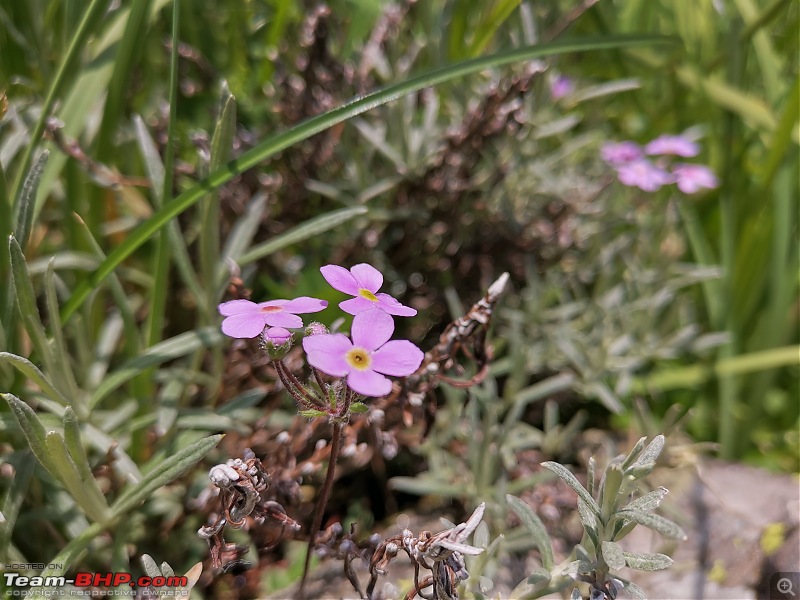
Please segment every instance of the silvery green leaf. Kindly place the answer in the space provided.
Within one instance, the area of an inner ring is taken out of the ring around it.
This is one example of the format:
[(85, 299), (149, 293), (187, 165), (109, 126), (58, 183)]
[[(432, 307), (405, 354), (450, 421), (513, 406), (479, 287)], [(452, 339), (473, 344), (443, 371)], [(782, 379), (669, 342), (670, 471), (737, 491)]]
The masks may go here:
[(118, 517), (145, 500), (157, 489), (169, 483), (184, 474), (205, 456), (211, 449), (217, 445), (224, 436), (222, 433), (198, 440), (167, 458), (144, 475), (142, 480), (133, 486), (126, 489), (111, 507), (114, 515)]
[(627, 469), (639, 456), (646, 445), (647, 437), (645, 436), (639, 439), (629, 453), (622, 464), (622, 469)]
[(552, 577), (551, 573), (547, 569), (540, 567), (534, 567), (530, 573), (527, 578), (527, 583), (534, 585), (538, 584), (538, 583), (550, 581)]
[(140, 559), (143, 568), (146, 574), (151, 578), (162, 576), (162, 573), (154, 559), (148, 554), (143, 554)]
[(487, 548), (489, 544), (489, 538), (490, 534), (488, 525), (485, 521), (481, 521), (481, 522), (476, 529), (474, 534), (473, 541), (474, 545), (483, 548)]
[(166, 576), (167, 577), (171, 577), (175, 575), (175, 573), (171, 566), (165, 561), (161, 563), (161, 569), (162, 575)]
[(631, 469), (649, 464), (650, 463), (655, 463), (659, 456), (663, 450), (665, 443), (665, 437), (663, 434), (659, 434), (654, 438), (632, 465)]
[(603, 558), (608, 566), (613, 570), (618, 570), (624, 567), (626, 563), (626, 558), (621, 548), (616, 543), (607, 541), (602, 541), (601, 546), (601, 551)]
[(594, 570), (594, 562), (583, 560), (576, 560), (571, 562), (565, 567), (561, 571), (560, 575), (568, 577), (576, 577), (581, 574), (587, 574)]
[(588, 461), (587, 470), (587, 490), (590, 496), (594, 496), (595, 476), (595, 470), (596, 464), (594, 456), (591, 456)]
[[(97, 486), (97, 482), (94, 477), (83, 445), (81, 440), (80, 427), (77, 417), (74, 411), (71, 407), (66, 407), (64, 414), (64, 436), (67, 449), (77, 468), (82, 482), (87, 485), (93, 485)], [(101, 493), (99, 488), (96, 490)]]
[(647, 600), (647, 597), (645, 593), (639, 586), (632, 582), (627, 580), (623, 580), (623, 589), (635, 600)]
[(672, 565), (673, 561), (670, 557), (659, 553), (652, 554), (640, 553), (632, 553), (624, 552), (624, 560), (628, 567), (638, 570), (645, 571), (651, 571), (662, 570), (668, 568)]
[(577, 498), (579, 516), (585, 531), (596, 548), (599, 541), (595, 515), (581, 498)]
[(0, 563), (4, 564), (8, 561), (9, 555), (8, 551), (11, 539), (11, 535), (14, 529), (19, 512), (28, 491), (30, 481), (36, 465), (36, 458), (31, 452), (25, 451), (24, 453), (20, 452), (21, 458), (15, 465), (14, 475), (3, 502), (0, 517)]
[(653, 512), (659, 505), (668, 492), (667, 488), (661, 487), (631, 501), (622, 509), (629, 510), (638, 510), (644, 512)]
[(512, 495), (507, 494), (506, 499), (511, 509), (519, 517), (523, 524), (532, 534), (533, 540), (541, 555), (541, 561), (545, 569), (549, 570), (553, 568), (554, 562), (554, 557), (549, 535), (541, 520), (531, 508), (522, 500)]
[(18, 241), (21, 248), (25, 248), (29, 239), (32, 226), (35, 209), (35, 201), (40, 180), (45, 166), (49, 157), (49, 150), (44, 150), (26, 176), (22, 187), (18, 196), (15, 201), (14, 219), (15, 223), (14, 234)]
[(654, 530), (671, 539), (686, 540), (687, 536), (679, 526), (673, 522), (656, 514), (644, 512), (640, 510), (634, 510), (624, 509), (617, 512), (614, 516), (616, 518), (634, 522)]
[(542, 462), (542, 466), (552, 471), (558, 476), (578, 494), (592, 511), (598, 516), (600, 516), (600, 509), (597, 503), (580, 483), (574, 475), (564, 466), (556, 462), (550, 461)]
[(12, 411), (27, 441), (30, 448), (34, 455), (50, 474), (57, 479), (59, 479), (58, 471), (49, 454), (46, 445), (46, 432), (45, 428), (33, 410), (24, 402), (20, 400), (15, 396), (9, 393), (0, 394), (5, 399)]
[(0, 352), (0, 362), (4, 362), (10, 364), (37, 386), (52, 400), (63, 406), (69, 405), (69, 402), (41, 371), (31, 362), (26, 358), (6, 352)]
[(655, 467), (655, 462), (648, 462), (650, 463), (645, 463), (631, 466), (626, 473), (627, 475), (635, 480), (641, 479), (652, 473)]
[(69, 453), (64, 437), (59, 432), (51, 431), (45, 435), (45, 444), (51, 460), (58, 473), (60, 479), (78, 505), (93, 522), (104, 523), (109, 515), (107, 503), (93, 477), (94, 486), (89, 482), (83, 482), (77, 467)]

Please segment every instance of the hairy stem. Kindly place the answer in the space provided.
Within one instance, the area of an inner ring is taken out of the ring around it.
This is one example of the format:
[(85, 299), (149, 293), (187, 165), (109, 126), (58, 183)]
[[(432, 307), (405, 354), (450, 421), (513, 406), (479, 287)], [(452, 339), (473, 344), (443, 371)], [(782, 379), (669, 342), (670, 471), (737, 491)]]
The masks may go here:
[(310, 394), (307, 388), (300, 383), (296, 378), (285, 366), (281, 360), (273, 360), (272, 363), (282, 383), (289, 393), (306, 409), (317, 409), (324, 408), (324, 403), (314, 394)]
[[(333, 423), (333, 427), (328, 465), (326, 477), (321, 489), (317, 505), (315, 509), (314, 520), (310, 531), (307, 551), (302, 578), (300, 584), (298, 595), (300, 598), (304, 598), (304, 588), (309, 569), (311, 559), (317, 534), (321, 526), (324, 513), (334, 481), (335, 469), (341, 443), (341, 435), (344, 424), (343, 420), (337, 419)], [(345, 405), (349, 406), (348, 398), (350, 394), (346, 394)]]

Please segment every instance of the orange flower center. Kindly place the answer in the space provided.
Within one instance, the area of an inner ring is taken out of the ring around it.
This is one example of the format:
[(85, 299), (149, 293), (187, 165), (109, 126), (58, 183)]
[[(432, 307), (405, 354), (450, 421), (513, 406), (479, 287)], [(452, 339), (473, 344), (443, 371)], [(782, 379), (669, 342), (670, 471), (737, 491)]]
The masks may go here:
[(359, 291), (359, 295), (368, 300), (374, 302), (378, 302), (378, 298), (373, 293), (366, 289), (362, 288)]
[(363, 371), (369, 369), (371, 362), (371, 358), (367, 351), (361, 348), (354, 348), (347, 352), (345, 356), (347, 363), (356, 370)]

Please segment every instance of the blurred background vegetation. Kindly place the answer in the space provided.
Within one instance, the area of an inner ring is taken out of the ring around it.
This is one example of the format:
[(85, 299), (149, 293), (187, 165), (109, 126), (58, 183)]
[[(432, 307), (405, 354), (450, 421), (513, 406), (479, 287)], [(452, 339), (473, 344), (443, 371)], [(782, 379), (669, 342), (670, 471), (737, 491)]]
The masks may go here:
[[(488, 383), (469, 396), (470, 418), (492, 426), (505, 444), (515, 422), (528, 426), (509, 453), (537, 446), (546, 457), (569, 458), (569, 437), (590, 426), (624, 438), (628, 430), (655, 434), (678, 421), (695, 442), (712, 442), (721, 457), (797, 473), (800, 418), (798, 303), (799, 6), (791, 0), (463, 0), (435, 1), (333, 0), (327, 5), (286, 0), (26, 1), (0, 5), (0, 231), (13, 243), (0, 245), (0, 294), (0, 389), (27, 402), (47, 429), (67, 429), (63, 403), (72, 404), (91, 471), (103, 495), (115, 498), (127, 480), (212, 433), (229, 432), (215, 462), (258, 446), (257, 433), (287, 428), (293, 412), (254, 346), (222, 340), (216, 304), (250, 289), (255, 300), (308, 294), (335, 301), (319, 275), (319, 266), (369, 261), (385, 272), (389, 291), (421, 312), (404, 333), (429, 348), (448, 321), (462, 314), (504, 270), (511, 274), (511, 288), (493, 321), (495, 360)], [(0, 408), (3, 458), (17, 470), (16, 486), (6, 471), (2, 556), (45, 563), (88, 526), (85, 506), (29, 458), (19, 422), (4, 403)], [(149, 552), (183, 570), (204, 557), (205, 543), (193, 535), (203, 518), (186, 507), (206, 483), (201, 466), (175, 485), (157, 490), (117, 535), (93, 538), (89, 566), (127, 569), (129, 555)], [(647, 140), (688, 130), (701, 137), (701, 157), (720, 176), (720, 189), (687, 197), (671, 189), (649, 194), (621, 186), (598, 157), (603, 141)], [(367, 92), (465, 60), (532, 44), (600, 40), (617, 48), (566, 53), (491, 68), (414, 92), (310, 136), (272, 137)], [(425, 453), (429, 468), (449, 464), (444, 451), (464, 431), (438, 431)], [(458, 416), (467, 396), (445, 390), (439, 403)], [(575, 85), (566, 96), (555, 98), (550, 85), (562, 75)], [(624, 47), (624, 34), (653, 35), (653, 44)], [(166, 538), (178, 543), (161, 557)]]

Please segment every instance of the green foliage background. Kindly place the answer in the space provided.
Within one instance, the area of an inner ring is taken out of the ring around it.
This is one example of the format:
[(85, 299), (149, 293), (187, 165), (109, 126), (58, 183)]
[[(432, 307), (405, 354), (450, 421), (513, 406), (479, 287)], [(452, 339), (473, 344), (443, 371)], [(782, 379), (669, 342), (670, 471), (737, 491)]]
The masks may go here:
[[(421, 273), (429, 317), (413, 334), (429, 338), (500, 273), (463, 267), (475, 280), (458, 279), (458, 254), (485, 258), (513, 271), (515, 291), (497, 318), (497, 393), (515, 415), (555, 390), (536, 386), (555, 376), (558, 387), (617, 413), (609, 423), (621, 429), (632, 425), (632, 399), (645, 398), (656, 425), (675, 404), (691, 410), (686, 426), (695, 439), (718, 442), (721, 455), (791, 472), (798, 470), (798, 197), (800, 82), (798, 78), (798, 4), (789, 0), (610, 0), (588, 3), (460, 0), (393, 5), (379, 0), (342, 0), (330, 3), (324, 48), (305, 42), (315, 8), (295, 1), (143, 0), (122, 3), (30, 0), (0, 6), (0, 167), (0, 232), (0, 281), (0, 388), (9, 402), (0, 408), (3, 457), (18, 469), (14, 487), (6, 481), (0, 554), (49, 561), (56, 552), (82, 549), (144, 499), (148, 522), (179, 517), (184, 490), (151, 494), (167, 481), (146, 472), (184, 473), (212, 447), (212, 431), (249, 431), (258, 415), (258, 392), (222, 389), (226, 366), (215, 306), (226, 294), (232, 260), (256, 295), (325, 294), (313, 272), (332, 258), (375, 262), (397, 283)], [(611, 182), (597, 155), (603, 140), (632, 139), (640, 142), (697, 127), (702, 133), (703, 156), (722, 180), (720, 189), (693, 197), (635, 193)], [(517, 110), (529, 120), (508, 135), (495, 135), (481, 148), (460, 194), (446, 199), (429, 193), (410, 202), (448, 134), (498, 82), (521, 76), (525, 60), (544, 60)], [(478, 240), (517, 236), (556, 199), (574, 210), (573, 244), (554, 257), (538, 247), (517, 260)], [(435, 238), (431, 225), (444, 214), (453, 216), (440, 243), (424, 257), (403, 251), (410, 230)], [(36, 551), (14, 535), (44, 510), (59, 533)], [(126, 568), (125, 542), (149, 538), (138, 522), (133, 535), (93, 542), (96, 557), (109, 550), (114, 567)], [(60, 131), (91, 159), (74, 159), (42, 136), (52, 115)], [(112, 491), (97, 488), (92, 470), (111, 452), (119, 470)], [(555, 72), (572, 78), (577, 91), (556, 103), (547, 91)], [(311, 56), (329, 78), (311, 81), (303, 67)], [(383, 25), (387, 30), (367, 65), (364, 48)], [(126, 476), (149, 492), (141, 495), (124, 485)], [(615, 355), (619, 340), (631, 341), (633, 349)], [(566, 201), (597, 194), (596, 205)], [(145, 177), (149, 187), (130, 186), (130, 178)], [(202, 487), (202, 468), (186, 487)], [(365, 64), (364, 78), (344, 77)], [(678, 243), (675, 253), (664, 252), (664, 240)], [(380, 87), (384, 92), (345, 104)], [(28, 446), (47, 471), (35, 467)], [(325, 149), (330, 160), (312, 160)]]

